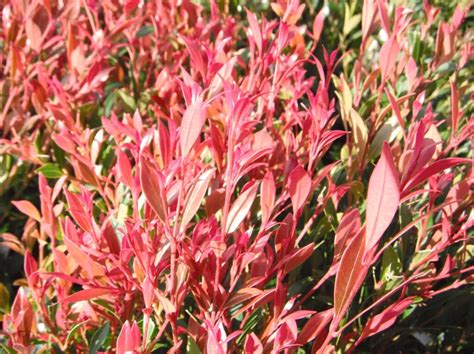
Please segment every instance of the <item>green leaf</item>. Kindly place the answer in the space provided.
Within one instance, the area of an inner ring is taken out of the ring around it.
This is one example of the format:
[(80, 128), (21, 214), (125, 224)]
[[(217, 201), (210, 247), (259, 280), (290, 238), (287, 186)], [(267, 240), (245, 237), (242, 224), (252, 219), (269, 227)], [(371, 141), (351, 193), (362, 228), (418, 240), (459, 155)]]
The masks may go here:
[(391, 289), (391, 286), (394, 280), (401, 275), (402, 269), (402, 264), (400, 259), (397, 253), (393, 247), (388, 247), (383, 253), (381, 269), (382, 271), (382, 281), (387, 284), (387, 289)]
[(201, 351), (198, 346), (194, 340), (191, 336), (188, 336), (186, 351), (187, 353), (192, 354), (201, 354)]
[(105, 105), (104, 112), (106, 117), (109, 117), (111, 113), (114, 104), (115, 104), (117, 97), (116, 93), (114, 92), (110, 93), (105, 100)]
[(108, 322), (95, 332), (91, 339), (90, 344), (90, 353), (93, 354), (97, 353), (101, 349), (105, 342), (110, 332), (110, 325)]
[[(154, 334), (156, 337), (155, 329), (157, 333), (157, 328), (152, 318), (150, 318), (148, 324), (148, 330), (146, 335), (147, 341), (148, 344), (154, 337)], [(144, 323), (143, 324), (143, 333), (145, 332)]]
[(0, 348), (3, 350), (1, 351), (0, 352), (3, 352), (4, 350), (4, 353), (13, 354), (15, 354), (18, 353), (14, 350), (2, 344), (1, 343)]
[(117, 91), (117, 92), (122, 100), (128, 108), (132, 110), (133, 112), (136, 108), (136, 106), (135, 99), (126, 92), (123, 90), (122, 90)]
[(144, 37), (153, 33), (154, 31), (154, 27), (150, 25), (151, 26), (144, 26), (139, 29), (134, 37), (138, 39), (139, 38)]
[(40, 167), (41, 168), (36, 169), (36, 172), (39, 173), (43, 174), (46, 178), (51, 179), (57, 179), (63, 176), (64, 174), (61, 169), (56, 165), (51, 163), (47, 163)]
[(88, 322), (86, 321), (76, 324), (70, 329), (66, 338), (66, 347), (68, 344), (74, 336), (74, 335), (78, 330), (80, 328), (86, 324)]
[(0, 309), (3, 313), (7, 313), (9, 311), (10, 307), (10, 294), (6, 286), (2, 283), (0, 283)]

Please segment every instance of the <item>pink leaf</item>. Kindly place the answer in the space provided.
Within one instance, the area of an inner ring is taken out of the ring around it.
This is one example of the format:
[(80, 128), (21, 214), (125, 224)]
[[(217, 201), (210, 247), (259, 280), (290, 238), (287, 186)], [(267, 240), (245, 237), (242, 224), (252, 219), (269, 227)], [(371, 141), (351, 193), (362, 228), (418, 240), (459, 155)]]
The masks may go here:
[(130, 353), (139, 352), (141, 343), (141, 338), (140, 331), (136, 322), (133, 322), (133, 324), (131, 327), (130, 324), (127, 320), (123, 326), (117, 339), (116, 350), (117, 354), (123, 354)]
[(108, 288), (95, 288), (91, 289), (87, 289), (79, 291), (63, 299), (61, 302), (65, 304), (73, 302), (86, 301), (91, 299), (94, 298), (105, 295), (108, 295), (112, 293), (112, 289)]
[(386, 32), (388, 35), (390, 32), (390, 21), (388, 16), (387, 5), (387, 0), (377, 0), (377, 4), (379, 16), (380, 16), (381, 22), (383, 28)]
[(256, 183), (249, 187), (242, 193), (238, 197), (234, 202), (229, 212), (226, 223), (225, 229), (226, 233), (230, 233), (234, 232), (245, 218), (249, 212), (257, 193), (258, 188), (258, 184)]
[(33, 256), (32, 255), (28, 249), (25, 253), (24, 263), (24, 267), (25, 275), (29, 278), (31, 277), (33, 273), (35, 273), (38, 269), (37, 263)]
[(67, 190), (65, 190), (66, 199), (69, 205), (69, 210), (72, 216), (78, 225), (85, 231), (92, 233), (93, 231), (93, 224), (91, 218), (91, 216), (87, 214), (84, 208), (85, 203), (83, 199), (76, 194), (71, 193)]
[(451, 136), (455, 136), (457, 132), (459, 120), (460, 119), (459, 108), (459, 100), (458, 96), (459, 96), (457, 87), (455, 83), (451, 81), (450, 86), (451, 84), (451, 129), (452, 127)]
[(81, 249), (81, 247), (74, 242), (66, 232), (64, 238), (64, 242), (70, 255), (75, 262), (84, 269), (88, 273), (91, 278), (98, 277), (104, 277), (105, 274), (101, 266), (93, 260), (90, 257), (86, 252)]
[(262, 36), (258, 22), (256, 16), (251, 12), (247, 9), (246, 8), (247, 17), (249, 24), (249, 25), (251, 32), (249, 30), (249, 36), (253, 36), (254, 40), (260, 54), (262, 51), (263, 44), (262, 40)]
[(300, 165), (294, 168), (289, 177), (289, 191), (292, 202), (293, 212), (296, 215), (305, 202), (311, 190), (311, 179), (308, 174), (302, 166)]
[(35, 51), (40, 53), (42, 41), (42, 35), (40, 27), (34, 22), (32, 18), (31, 18), (27, 20), (26, 25), (26, 32), (28, 40), (29, 46)]
[(267, 223), (273, 210), (275, 201), (275, 197), (276, 189), (273, 175), (271, 171), (268, 171), (264, 177), (262, 181), (261, 188), (261, 201), (262, 219), (262, 223), (265, 224)]
[(385, 42), (380, 51), (380, 66), (382, 77), (382, 81), (385, 82), (388, 77), (393, 71), (395, 67), (395, 63), (400, 50), (398, 43), (395, 36), (392, 36)]
[(369, 181), (367, 201), (366, 222), (366, 245), (365, 247), (367, 252), (372, 252), (377, 245), (383, 234), (390, 224), (398, 209), (400, 199), (399, 180), (398, 173), (395, 167), (389, 145), (385, 142), (381, 157), (372, 174)]
[(214, 169), (210, 169), (201, 174), (196, 182), (192, 186), (186, 198), (185, 202), (185, 206), (181, 223), (181, 229), (184, 230), (191, 219), (192, 219), (199, 208), (207, 190), (212, 177), (214, 173)]
[(132, 171), (132, 167), (126, 153), (119, 148), (118, 150), (117, 148), (117, 160), (118, 176), (121, 182), (123, 183), (130, 188), (132, 187), (133, 183)]
[(30, 202), (26, 200), (21, 200), (23, 201), (12, 201), (12, 204), (19, 210), (24, 214), (35, 220), (39, 222), (41, 222), (41, 216), (39, 212), (35, 206)]
[(159, 301), (161, 305), (167, 314), (172, 314), (176, 312), (176, 308), (174, 304), (164, 295), (158, 290), (159, 291), (155, 291), (155, 294)]
[(318, 13), (314, 20), (312, 30), (313, 40), (315, 44), (314, 43), (314, 47), (319, 41), (324, 25), (324, 9), (321, 9)]
[(365, 46), (365, 44), (369, 35), (372, 30), (375, 16), (376, 9), (376, 5), (374, 1), (372, 0), (364, 0), (363, 4), (362, 15), (362, 39)]
[(202, 128), (204, 124), (206, 116), (206, 109), (204, 104), (201, 98), (199, 98), (187, 108), (183, 116), (181, 124), (180, 133), (180, 142), (182, 157), (186, 157), (201, 133)]
[(385, 88), (385, 92), (388, 98), (393, 112), (394, 112), (400, 126), (403, 130), (404, 132), (405, 127), (405, 123), (401, 114), (401, 112), (397, 102), (393, 96), (391, 94), (387, 88)]

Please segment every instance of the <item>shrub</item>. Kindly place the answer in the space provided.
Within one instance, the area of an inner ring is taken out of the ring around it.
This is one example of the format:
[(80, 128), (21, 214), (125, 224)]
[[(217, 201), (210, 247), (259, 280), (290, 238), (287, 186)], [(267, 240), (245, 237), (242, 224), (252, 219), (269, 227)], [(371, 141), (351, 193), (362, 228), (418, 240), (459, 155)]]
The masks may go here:
[[(421, 307), (451, 290), (472, 282), (472, 163), (470, 139), (473, 127), (469, 63), (472, 59), (471, 31), (464, 23), (470, 7), (438, 8), (426, 2), (412, 7), (377, 1), (331, 3), (316, 11), (297, 0), (279, 1), (252, 11), (233, 2), (149, 1), (126, 0), (123, 4), (115, 1), (30, 3), (4, 2), (1, 33), (2, 57), (2, 183), (14, 206), (27, 217), (21, 243), (7, 218), (1, 243), (24, 256), (24, 275), (10, 308), (7, 287), (2, 285), (4, 350), (14, 352), (50, 351), (81, 352), (115, 351), (119, 353), (159, 351), (205, 353), (322, 352), (363, 350), (373, 337), (389, 349), (398, 333), (383, 337), (381, 332), (407, 318), (414, 318)], [(39, 195), (16, 197), (18, 184), (27, 188), (37, 179)], [(453, 350), (466, 347), (462, 337)], [(325, 49), (336, 42), (337, 50)]]

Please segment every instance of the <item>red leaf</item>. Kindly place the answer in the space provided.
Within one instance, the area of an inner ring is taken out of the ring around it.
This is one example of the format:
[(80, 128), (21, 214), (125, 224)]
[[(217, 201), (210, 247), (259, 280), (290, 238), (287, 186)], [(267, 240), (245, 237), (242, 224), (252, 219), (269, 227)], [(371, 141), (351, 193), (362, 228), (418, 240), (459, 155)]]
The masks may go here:
[(304, 247), (296, 250), (293, 254), (284, 258), (285, 262), (282, 259), (282, 263), (285, 263), (284, 274), (288, 273), (292, 270), (298, 266), (302, 264), (313, 254), (314, 250), (314, 246), (313, 244), (309, 244)]
[(12, 201), (12, 204), (19, 210), (24, 214), (35, 220), (39, 222), (41, 222), (41, 216), (39, 212), (35, 206), (30, 202), (26, 200), (22, 200), (20, 201)]
[(385, 42), (380, 51), (380, 66), (382, 77), (382, 81), (385, 82), (388, 76), (391, 74), (395, 67), (395, 63), (398, 55), (400, 51), (400, 48), (397, 41), (395, 36), (392, 36)]
[(162, 222), (165, 222), (167, 219), (167, 211), (165, 199), (163, 191), (163, 187), (159, 173), (155, 167), (149, 162), (145, 158), (141, 158), (140, 161), (141, 168), (140, 169), (140, 180), (143, 191), (147, 200)]
[(283, 323), (284, 323), (288, 321), (295, 321), (312, 315), (316, 312), (315, 311), (309, 310), (297, 310), (299, 311), (295, 311), (284, 317), (281, 321)]
[(365, 251), (365, 230), (363, 227), (352, 241), (342, 256), (339, 268), (336, 274), (334, 293), (334, 307), (335, 317), (333, 320), (332, 328), (336, 328), (351, 302), (353, 298), (359, 289), (365, 277), (367, 271), (367, 267), (362, 262)]
[(413, 298), (406, 298), (396, 303), (391, 305), (384, 310), (380, 313), (369, 319), (365, 325), (363, 330), (358, 341), (359, 342), (366, 338), (376, 334), (388, 328), (394, 324), (398, 316), (406, 310), (413, 302)]
[(106, 240), (107, 244), (109, 247), (109, 251), (114, 254), (119, 255), (120, 251), (120, 246), (118, 238), (116, 234), (110, 221), (111, 220), (106, 220), (103, 225), (101, 232), (101, 236)]
[(398, 209), (400, 199), (399, 182), (398, 172), (395, 167), (389, 145), (385, 142), (381, 157), (372, 174), (369, 181), (367, 201), (366, 222), (366, 245), (365, 247), (367, 252), (372, 252), (377, 245), (383, 234), (390, 224)]
[(345, 214), (342, 218), (337, 230), (335, 238), (334, 255), (333, 260), (333, 264), (336, 264), (341, 258), (343, 253), (348, 246), (352, 240), (357, 234), (361, 227), (360, 215), (358, 209), (355, 208)]
[(289, 191), (292, 202), (293, 210), (295, 216), (305, 202), (311, 190), (311, 179), (308, 174), (302, 166), (299, 165), (295, 168), (294, 168), (289, 177)]
[(226, 308), (230, 308), (238, 304), (240, 304), (261, 294), (262, 290), (254, 288), (243, 288), (241, 289), (240, 289), (234, 294), (232, 296), (227, 302), (225, 306)]
[(317, 313), (310, 318), (301, 331), (297, 339), (297, 344), (303, 345), (313, 340), (317, 337), (330, 321), (332, 318), (334, 313), (334, 309), (332, 308), (322, 312)]
[(61, 302), (65, 304), (73, 302), (85, 301), (101, 296), (110, 294), (113, 292), (112, 289), (108, 288), (94, 288), (90, 289), (87, 289), (79, 291), (63, 299)]
[(185, 158), (188, 154), (191, 149), (201, 133), (202, 128), (206, 118), (206, 109), (201, 98), (199, 98), (187, 108), (183, 116), (181, 124), (180, 133), (180, 142), (182, 157)]
[(444, 158), (446, 159), (439, 160), (424, 168), (417, 173), (406, 185), (403, 190), (403, 195), (407, 194), (408, 192), (416, 186), (425, 181), (430, 177), (434, 175), (447, 169), (463, 163), (469, 163), (473, 162), (469, 159), (461, 158)]
[(250, 210), (256, 195), (258, 187), (257, 182), (248, 188), (242, 193), (238, 197), (233, 204), (229, 212), (226, 223), (225, 229), (226, 233), (230, 233), (234, 232), (245, 218)]
[(35, 273), (38, 269), (38, 267), (36, 261), (28, 249), (25, 253), (24, 264), (24, 268), (25, 274), (29, 280), (33, 273)]
[(246, 338), (246, 339), (244, 347), (244, 353), (247, 354), (262, 354), (263, 352), (263, 346), (258, 337), (253, 332), (251, 333)]

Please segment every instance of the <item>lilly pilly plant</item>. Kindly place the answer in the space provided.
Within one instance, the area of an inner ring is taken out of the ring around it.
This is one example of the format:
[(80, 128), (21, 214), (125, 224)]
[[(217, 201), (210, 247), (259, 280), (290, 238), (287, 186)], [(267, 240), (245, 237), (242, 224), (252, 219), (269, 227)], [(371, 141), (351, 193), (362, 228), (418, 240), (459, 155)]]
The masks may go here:
[[(296, 0), (271, 2), (272, 15), (261, 16), (245, 8), (235, 15), (225, 3), (198, 4), (190, 1), (132, 2), (6, 3), (2, 11), (3, 87), (10, 92), (2, 108), (2, 158), (36, 167), (39, 199), (11, 201), (27, 218), (21, 243), (17, 236), (4, 231), (1, 244), (24, 254), (24, 278), (11, 306), (3, 305), (3, 349), (10, 352), (85, 352), (150, 353), (156, 351), (203, 353), (349, 352), (361, 349), (385, 330), (410, 317), (429, 300), (473, 282), (472, 238), (472, 121), (468, 64), (472, 59), (471, 31), (463, 25), (470, 8), (458, 6), (450, 16), (424, 1), (423, 12), (382, 1), (325, 6), (305, 26), (307, 6)], [(332, 12), (345, 14), (333, 24), (343, 40), (340, 51), (324, 48), (325, 28)]]

